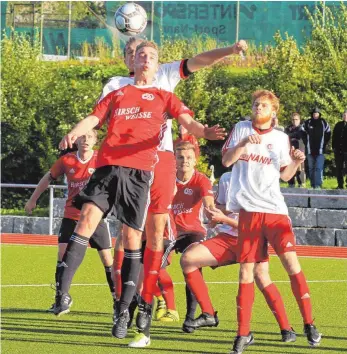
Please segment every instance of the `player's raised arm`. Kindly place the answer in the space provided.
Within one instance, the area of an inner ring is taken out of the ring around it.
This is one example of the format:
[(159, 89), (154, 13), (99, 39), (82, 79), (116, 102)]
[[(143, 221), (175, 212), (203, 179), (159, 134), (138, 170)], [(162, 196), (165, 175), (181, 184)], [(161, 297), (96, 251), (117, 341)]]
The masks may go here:
[(288, 181), (293, 177), (296, 172), (298, 168), (305, 160), (305, 154), (301, 151), (292, 147), (290, 153), (292, 160), (293, 161), (280, 172), (280, 177), (283, 181), (287, 182)]
[(222, 140), (226, 137), (225, 129), (220, 127), (219, 125), (215, 125), (211, 127), (202, 124), (194, 120), (192, 116), (186, 113), (184, 113), (178, 116), (178, 121), (183, 127), (187, 129), (188, 132), (198, 138), (204, 138), (208, 140)]
[(26, 212), (26, 213), (31, 214), (32, 210), (36, 208), (36, 203), (39, 198), (43, 192), (47, 189), (49, 185), (52, 180), (50, 171), (48, 171), (41, 179), (33, 193), (27, 202), (24, 208)]
[(207, 67), (214, 65), (225, 57), (229, 55), (235, 54), (239, 54), (246, 51), (248, 48), (246, 41), (241, 40), (230, 47), (220, 48), (205, 52), (199, 54), (192, 58), (187, 61), (187, 67), (190, 72), (194, 72)]
[(80, 136), (84, 135), (88, 132), (95, 128), (99, 123), (99, 118), (95, 116), (91, 115), (85, 118), (79, 122), (77, 124), (67, 135), (65, 135), (59, 144), (59, 149), (64, 150), (68, 148), (72, 148), (72, 147), (74, 143)]
[(240, 140), (237, 144), (231, 147), (225, 146), (227, 147), (223, 148), (223, 153), (222, 162), (225, 167), (228, 167), (232, 165), (239, 160), (240, 157), (245, 151), (247, 144), (260, 144), (261, 142), (261, 138), (258, 134), (254, 134)]

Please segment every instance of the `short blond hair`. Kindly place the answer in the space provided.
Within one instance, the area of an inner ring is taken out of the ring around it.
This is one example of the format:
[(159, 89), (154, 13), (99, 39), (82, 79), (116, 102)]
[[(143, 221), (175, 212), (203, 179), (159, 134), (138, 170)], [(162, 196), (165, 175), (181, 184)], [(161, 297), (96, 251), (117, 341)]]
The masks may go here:
[(268, 90), (256, 90), (252, 95), (252, 106), (257, 99), (261, 97), (264, 98), (269, 99), (275, 112), (277, 113), (279, 109), (279, 98), (272, 92)]
[(159, 51), (158, 47), (156, 43), (152, 41), (144, 41), (140, 43), (136, 48), (136, 49), (135, 53), (139, 51), (141, 49), (145, 47), (149, 47), (154, 48), (158, 53)]
[(127, 41), (123, 50), (124, 58), (126, 55), (126, 51), (129, 46), (133, 43), (137, 41), (143, 42), (144, 40), (140, 38), (132, 37), (130, 37), (128, 41)]
[(195, 154), (195, 146), (191, 143), (187, 141), (183, 141), (183, 142), (178, 143), (176, 147), (175, 148), (175, 152), (180, 151), (192, 150)]

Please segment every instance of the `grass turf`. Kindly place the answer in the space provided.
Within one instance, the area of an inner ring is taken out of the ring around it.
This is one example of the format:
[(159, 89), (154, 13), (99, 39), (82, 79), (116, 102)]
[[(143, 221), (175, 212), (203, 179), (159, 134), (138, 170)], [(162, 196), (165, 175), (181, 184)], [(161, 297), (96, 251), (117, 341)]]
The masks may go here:
[[(133, 335), (132, 329), (125, 340), (117, 340), (111, 336), (112, 318), (112, 301), (107, 287), (103, 268), (95, 250), (88, 249), (86, 257), (74, 279), (74, 284), (105, 284), (100, 286), (92, 285), (73, 285), (70, 292), (75, 302), (71, 313), (58, 318), (44, 311), (52, 304), (54, 293), (49, 286), (23, 287), (6, 286), (20, 284), (33, 285), (48, 284), (53, 281), (56, 257), (56, 247), (36, 246), (2, 245), (2, 344), (2, 353), (81, 353), (137, 353), (138, 349), (126, 348)], [(271, 257), (271, 274), (282, 294), (291, 323), (299, 335), (296, 343), (285, 344), (280, 342), (279, 329), (260, 292), (256, 291), (252, 327), (255, 337), (255, 344), (247, 349), (244, 353), (347, 353), (347, 284), (346, 280), (347, 264), (346, 260), (307, 258), (301, 258), (301, 263), (308, 280), (317, 282), (310, 282), (310, 287), (316, 324), (324, 336), (321, 346), (313, 349), (309, 347), (303, 334), (301, 318), (284, 271), (276, 257)], [(235, 298), (237, 291), (237, 283), (210, 283), (209, 288), (214, 306), (219, 312), (220, 325), (216, 328), (199, 330), (192, 334), (184, 334), (181, 330), (182, 322), (169, 324), (153, 322), (151, 338), (153, 345), (143, 350), (148, 353), (229, 353), (236, 329), (236, 317)], [(176, 297), (179, 314), (183, 318), (185, 311), (185, 304), (183, 278), (178, 263), (178, 257), (174, 256), (174, 261), (169, 270), (174, 282), (179, 282), (175, 286)], [(204, 277), (209, 282), (235, 282), (237, 278), (238, 266), (228, 266), (216, 270), (204, 269)]]

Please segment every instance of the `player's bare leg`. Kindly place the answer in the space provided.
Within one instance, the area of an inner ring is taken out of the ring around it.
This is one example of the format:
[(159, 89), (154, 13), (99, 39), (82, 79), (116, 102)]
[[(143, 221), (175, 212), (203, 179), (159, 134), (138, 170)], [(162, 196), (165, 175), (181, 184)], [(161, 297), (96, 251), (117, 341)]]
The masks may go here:
[(70, 305), (72, 300), (68, 292), (70, 288), (73, 277), (76, 271), (82, 262), (85, 255), (89, 240), (95, 231), (104, 213), (93, 203), (85, 203), (82, 208), (80, 218), (70, 239), (61, 263), (62, 271), (60, 277), (59, 285), (57, 289), (56, 304), (56, 308), (54, 313), (58, 316), (69, 312)]
[(120, 232), (120, 233), (116, 239), (115, 247), (114, 247), (113, 268), (114, 278), (115, 288), (115, 292), (116, 300), (119, 300), (121, 295), (121, 270), (124, 258), (124, 256), (123, 235), (122, 237), (123, 232), (122, 230), (123, 226), (122, 225)]
[(112, 330), (112, 335), (120, 339), (125, 338), (127, 334), (127, 330), (129, 319), (129, 313), (128, 308), (135, 294), (141, 266), (141, 238), (142, 232), (123, 224), (124, 261), (123, 261), (121, 274), (122, 284), (122, 291), (120, 299), (117, 305), (117, 315), (119, 316), (114, 319), (114, 324)]
[(194, 330), (201, 327), (207, 327), (218, 326), (219, 322), (217, 315), (214, 309), (208, 293), (208, 289), (206, 284), (200, 271), (201, 268), (208, 266), (218, 266), (218, 262), (214, 256), (211, 253), (208, 248), (201, 244), (196, 243), (190, 246), (183, 254), (181, 258), (181, 266), (185, 277), (186, 283), (196, 298), (202, 310), (202, 314), (196, 319), (186, 319), (184, 323), (184, 327), (193, 328)]
[[(62, 263), (63, 256), (66, 250), (68, 243), (58, 243), (58, 249), (57, 262), (55, 274), (55, 282), (54, 287), (52, 283), (51, 286), (53, 290), (54, 288), (55, 292), (58, 290), (56, 290), (59, 285), (60, 279), (60, 275), (62, 271), (61, 263)], [(52, 313), (54, 313), (55, 309), (55, 301), (51, 306), (47, 311), (47, 312)], [(72, 305), (72, 304), (73, 303), (69, 304)]]
[(104, 265), (106, 278), (112, 298), (115, 299), (115, 288), (113, 278), (114, 280), (113, 269), (113, 258), (112, 254), (111, 249), (103, 249), (98, 251), (100, 259), (103, 264)]
[(291, 284), (292, 291), (295, 297), (301, 313), (303, 319), (304, 327), (304, 332), (307, 337), (308, 343), (313, 346), (318, 346), (320, 343), (322, 335), (313, 324), (312, 307), (309, 288), (305, 277), (300, 265), (296, 252), (292, 251), (293, 252), (286, 252), (279, 255), (281, 261), (289, 276)]
[(255, 264), (254, 273), (254, 277), (256, 284), (259, 289), (263, 294), (270, 309), (274, 315), (279, 325), (283, 342), (294, 342), (296, 339), (296, 334), (292, 328), (289, 322), (288, 318), (281, 295), (277, 287), (272, 281), (270, 277), (269, 270), (269, 262), (261, 262)]
[(236, 299), (237, 307), (237, 311), (238, 329), (237, 336), (234, 342), (233, 348), (231, 353), (234, 354), (242, 353), (244, 349), (245, 349), (254, 342), (253, 334), (250, 331), (250, 324), (253, 304), (254, 302), (254, 271), (255, 263), (240, 263), (239, 284), (238, 295)]
[(146, 331), (145, 335), (148, 337), (152, 313), (153, 294), (157, 283), (162, 260), (164, 246), (163, 235), (168, 216), (168, 214), (159, 214), (149, 213), (147, 218), (146, 227), (146, 233), (147, 241), (143, 259), (144, 269), (144, 279), (143, 288), (141, 296), (141, 302), (139, 305), (139, 311), (136, 320), (136, 325), (140, 331)]

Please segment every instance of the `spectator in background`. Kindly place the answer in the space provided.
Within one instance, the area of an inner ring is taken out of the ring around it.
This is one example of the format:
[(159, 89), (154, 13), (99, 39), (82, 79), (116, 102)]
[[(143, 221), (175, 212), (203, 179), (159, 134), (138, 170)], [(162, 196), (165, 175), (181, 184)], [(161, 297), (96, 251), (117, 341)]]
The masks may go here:
[(303, 128), (307, 134), (306, 151), (309, 172), (309, 176), (311, 183), (311, 187), (314, 189), (320, 189), (322, 185), (323, 179), (324, 163), (325, 157), (324, 155), (326, 146), (329, 141), (331, 136), (331, 132), (330, 127), (326, 120), (322, 118), (320, 110), (316, 107), (311, 114), (311, 118), (305, 121), (303, 125)]
[[(295, 149), (299, 149), (304, 152), (303, 149), (303, 141), (306, 135), (301, 124), (301, 119), (299, 113), (293, 113), (291, 118), (292, 124), (285, 128), (285, 133), (289, 136), (291, 147), (292, 145)], [(289, 187), (295, 187), (295, 178), (297, 181), (299, 187), (302, 187), (302, 183), (304, 183), (305, 177), (301, 175), (304, 174), (304, 164), (298, 168), (296, 173), (288, 182)]]
[(334, 153), (335, 157), (336, 169), (336, 173), (338, 184), (338, 189), (344, 189), (343, 182), (344, 174), (346, 177), (346, 189), (347, 187), (347, 128), (347, 110), (345, 110), (342, 116), (342, 121), (338, 122), (335, 126), (333, 131), (332, 140), (332, 146)]
[(275, 116), (272, 120), (272, 127), (277, 130), (284, 132), (284, 127), (280, 125), (279, 126), (279, 121), (277, 116)]

